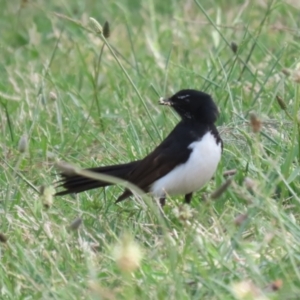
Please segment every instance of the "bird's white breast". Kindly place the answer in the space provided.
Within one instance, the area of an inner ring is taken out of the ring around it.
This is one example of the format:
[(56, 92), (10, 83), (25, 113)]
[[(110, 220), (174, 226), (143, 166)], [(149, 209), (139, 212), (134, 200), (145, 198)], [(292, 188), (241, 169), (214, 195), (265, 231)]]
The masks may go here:
[(180, 165), (164, 176), (153, 183), (150, 192), (156, 197), (162, 197), (165, 195), (187, 194), (198, 190), (211, 179), (216, 169), (221, 157), (221, 143), (217, 144), (216, 140), (211, 132), (207, 132), (201, 139), (190, 144), (189, 147), (192, 151), (187, 161)]

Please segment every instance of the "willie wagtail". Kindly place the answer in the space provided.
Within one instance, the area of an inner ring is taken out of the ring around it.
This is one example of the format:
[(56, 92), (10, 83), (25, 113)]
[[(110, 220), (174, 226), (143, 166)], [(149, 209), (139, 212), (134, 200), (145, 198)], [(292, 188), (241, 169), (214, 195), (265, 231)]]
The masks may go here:
[[(203, 92), (190, 89), (186, 89), (178, 92), (168, 99), (160, 100), (159, 104), (170, 106), (179, 114), (181, 120), (173, 130), (157, 148), (143, 159), (123, 164), (91, 168), (87, 170), (116, 177), (127, 181), (137, 186), (145, 192), (150, 193), (155, 197), (159, 198), (161, 204), (164, 205), (166, 195), (172, 195), (185, 194), (185, 203), (190, 203), (192, 198), (192, 194), (204, 186), (212, 177), (220, 160), (223, 146), (222, 141), (214, 124), (218, 116), (218, 108), (210, 96)], [(65, 189), (55, 194), (62, 195), (81, 192), (92, 189), (111, 185), (111, 183), (96, 180), (74, 174), (63, 173), (62, 171), (60, 185)], [(117, 202), (124, 200), (132, 194), (130, 190), (126, 190), (118, 197)]]

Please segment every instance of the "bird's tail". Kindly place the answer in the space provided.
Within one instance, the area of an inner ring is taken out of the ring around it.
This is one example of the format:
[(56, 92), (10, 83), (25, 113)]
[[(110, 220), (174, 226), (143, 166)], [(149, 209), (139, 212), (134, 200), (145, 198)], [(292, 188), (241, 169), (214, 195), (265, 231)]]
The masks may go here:
[[(96, 188), (108, 186), (113, 184), (107, 182), (93, 179), (85, 177), (80, 175), (74, 174), (70, 174), (66, 173), (61, 173), (62, 179), (57, 183), (59, 183), (58, 187), (62, 187), (64, 189), (61, 191), (56, 193), (55, 195), (64, 195), (74, 193), (78, 193)], [(138, 161), (128, 163), (110, 166), (99, 167), (86, 169), (87, 170), (98, 173), (116, 177), (120, 179), (127, 180), (128, 176), (135, 167)]]

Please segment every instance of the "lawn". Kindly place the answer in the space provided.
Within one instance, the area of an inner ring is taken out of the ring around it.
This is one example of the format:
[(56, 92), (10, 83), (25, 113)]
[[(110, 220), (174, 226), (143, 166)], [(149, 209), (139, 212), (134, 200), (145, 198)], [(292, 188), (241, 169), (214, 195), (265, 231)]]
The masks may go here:
[[(0, 210), (0, 299), (284, 299), (300, 299), (300, 184), (299, 179), (300, 143), (300, 78), (299, 1), (261, 0), (246, 1), (234, 0), (141, 1), (129, 0), (119, 2), (67, 0), (61, 1), (1, 0), (0, 23)], [(183, 205), (183, 197), (168, 197), (162, 216), (150, 197), (133, 197), (118, 204), (114, 203), (122, 191), (121, 186), (95, 190), (73, 196), (51, 197), (51, 189), (59, 177), (55, 166), (58, 161), (65, 161), (80, 168), (121, 163), (142, 158), (163, 140), (179, 120), (178, 116), (168, 108), (157, 105), (159, 98), (169, 96), (183, 88), (199, 89), (212, 95), (221, 111), (217, 125), (224, 142), (222, 159), (214, 178), (200, 191), (196, 193), (190, 206)], [(91, 17), (102, 25), (103, 38)]]

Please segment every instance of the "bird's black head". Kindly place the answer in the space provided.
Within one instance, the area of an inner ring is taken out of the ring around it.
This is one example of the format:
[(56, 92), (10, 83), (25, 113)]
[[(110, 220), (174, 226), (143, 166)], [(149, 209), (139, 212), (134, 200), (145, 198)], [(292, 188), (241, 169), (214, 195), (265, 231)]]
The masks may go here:
[(216, 105), (212, 99), (210, 95), (200, 91), (190, 89), (186, 89), (178, 92), (169, 98), (164, 100), (160, 100), (160, 104), (165, 105), (171, 106), (180, 116), (184, 120), (195, 120), (202, 123), (214, 123), (217, 119), (219, 113)]

